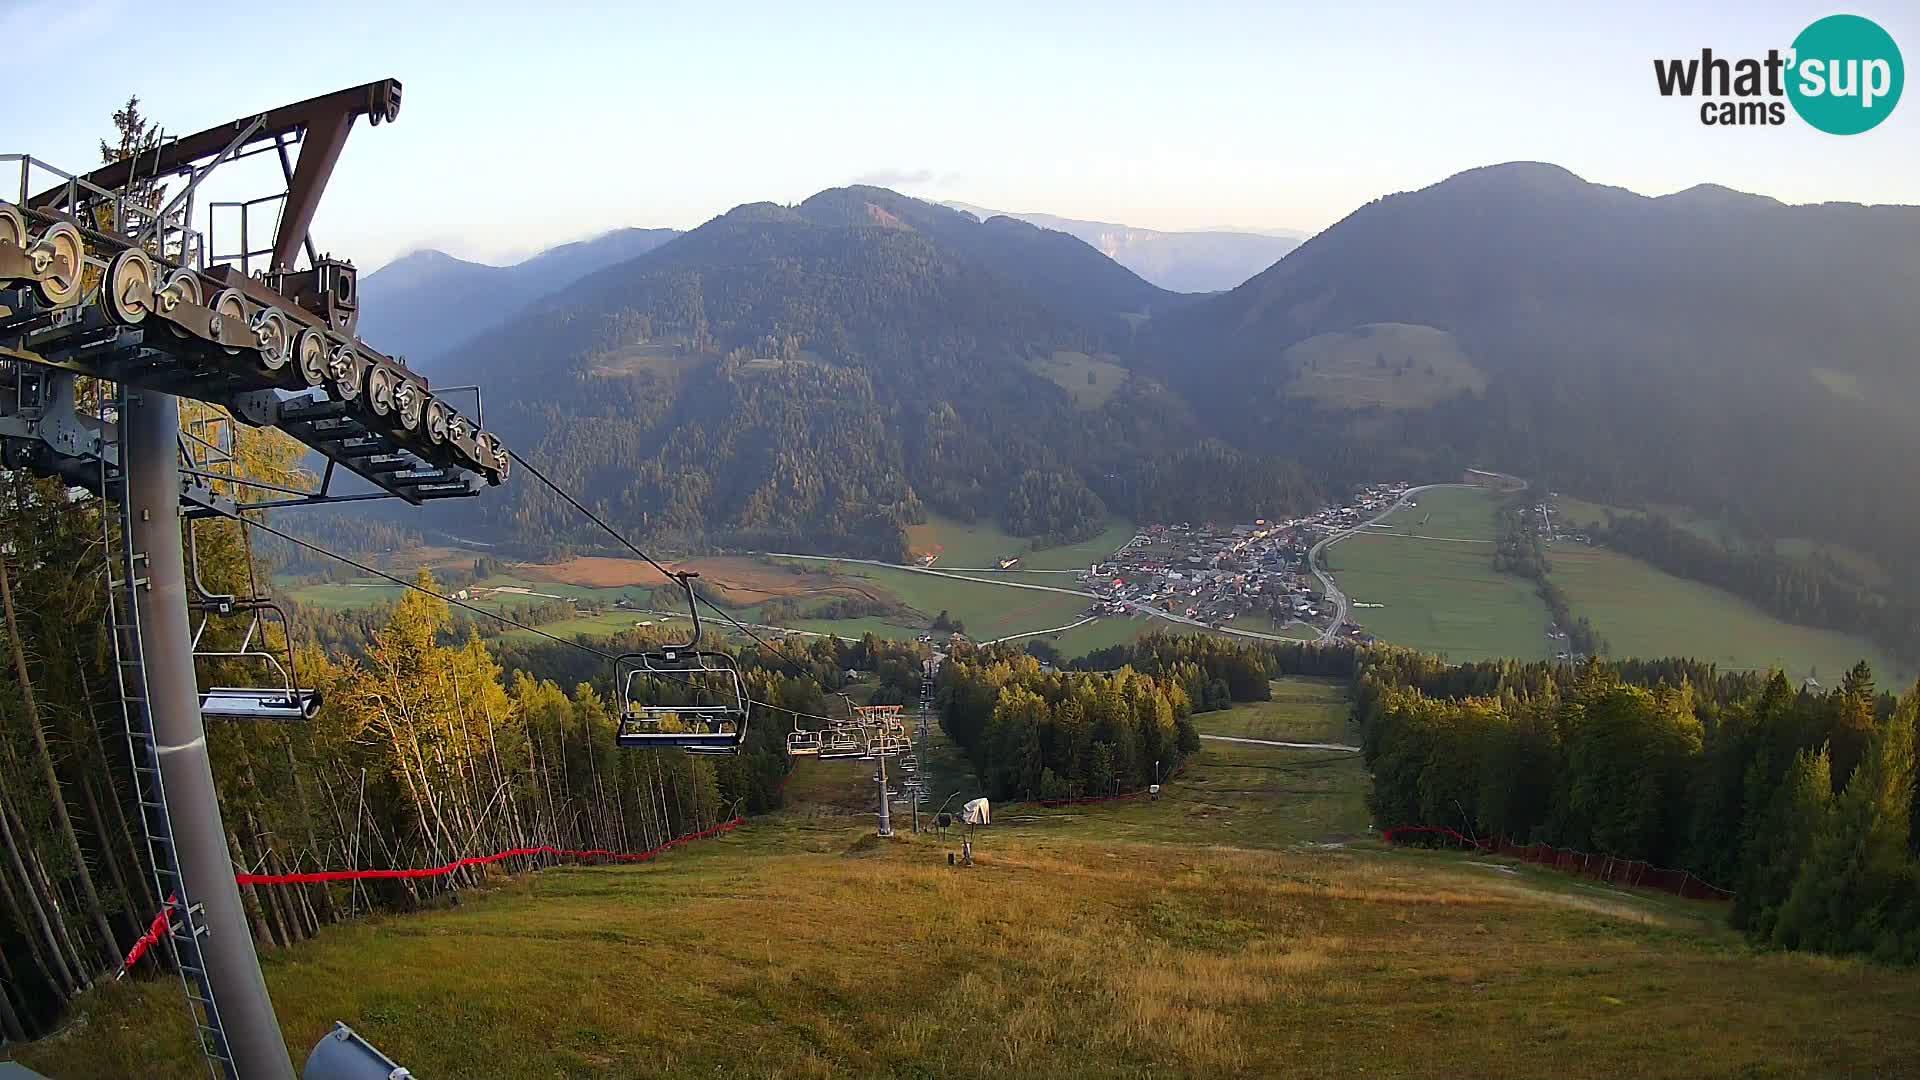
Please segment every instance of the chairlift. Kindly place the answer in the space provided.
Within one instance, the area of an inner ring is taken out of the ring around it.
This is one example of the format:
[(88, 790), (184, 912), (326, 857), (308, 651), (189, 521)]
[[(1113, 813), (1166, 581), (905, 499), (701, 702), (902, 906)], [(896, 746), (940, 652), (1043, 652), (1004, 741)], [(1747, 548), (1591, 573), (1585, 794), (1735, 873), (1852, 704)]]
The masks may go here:
[(790, 756), (817, 756), (821, 753), (823, 746), (822, 734), (818, 731), (797, 728), (787, 737), (787, 751)]
[[(311, 721), (323, 702), (319, 690), (298, 687), (290, 621), (284, 609), (270, 600), (258, 596), (242, 599), (233, 594), (216, 594), (207, 588), (200, 577), (196, 534), (191, 523), (186, 530), (192, 594), (188, 607), (199, 618), (190, 643), (195, 659), (238, 661), (262, 666), (268, 675), (264, 686), (210, 687), (200, 692), (202, 717), (240, 720)], [(245, 615), (249, 622), (240, 642), (232, 649), (203, 648), (203, 640), (215, 617)], [(263, 620), (267, 615), (278, 620), (285, 645), (285, 663), (273, 648)]]
[[(697, 573), (671, 575), (685, 592), (693, 625), (688, 642), (662, 645), (659, 649), (624, 654), (615, 660), (615, 679), (623, 704), (615, 739), (618, 746), (643, 749), (678, 748), (697, 754), (734, 754), (744, 740), (749, 713), (746, 687), (734, 659), (726, 653), (699, 649), (700, 623), (692, 582)], [(667, 683), (679, 684), (690, 702), (673, 704), (642, 700), (661, 691)]]
[[(259, 600), (234, 601), (225, 612), (204, 608), (193, 638), (195, 659), (227, 659), (262, 664), (271, 675), (267, 685), (239, 687), (210, 687), (200, 693), (202, 716), (209, 718), (248, 720), (306, 721), (314, 718), (323, 700), (319, 691), (296, 686), (290, 627), (285, 611), (271, 601)], [(242, 612), (249, 616), (248, 627), (238, 647), (229, 650), (200, 648), (200, 642), (214, 614), (224, 614)], [(288, 644), (285, 664), (269, 647), (262, 615), (277, 617)]]
[(836, 726), (827, 730), (824, 734), (824, 742), (817, 756), (822, 760), (848, 759), (865, 757), (868, 753), (867, 741), (857, 728)]
[(911, 748), (911, 743), (903, 736), (882, 732), (875, 735), (869, 742), (869, 755), (875, 757), (891, 756), (908, 752)]

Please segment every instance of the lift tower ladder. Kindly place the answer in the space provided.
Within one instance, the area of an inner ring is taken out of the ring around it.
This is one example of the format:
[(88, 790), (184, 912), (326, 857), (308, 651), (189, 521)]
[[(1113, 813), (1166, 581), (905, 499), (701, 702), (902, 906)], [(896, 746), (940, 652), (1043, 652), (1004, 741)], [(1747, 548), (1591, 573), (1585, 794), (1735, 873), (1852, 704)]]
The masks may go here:
[[(197, 686), (180, 520), (367, 499), (432, 500), (473, 496), (506, 480), (512, 456), (496, 436), (456, 409), (444, 389), (359, 338), (357, 272), (350, 263), (317, 253), (308, 233), (315, 208), (354, 122), (384, 123), (398, 115), (401, 85), (391, 78), (262, 112), (142, 151), (135, 157), (76, 176), (25, 154), (0, 153), (0, 166), (19, 175), (0, 191), (0, 468), (21, 468), (99, 492), (108, 560), (110, 633), (141, 814), (169, 924), (165, 939), (175, 953), (212, 1076), (294, 1080), (291, 1062), (247, 925), (205, 739), (208, 697)], [(276, 429), (328, 459), (321, 476), (277, 482), (182, 462), (181, 398), (224, 409), (242, 424)], [(280, 159), (284, 191), (237, 204), (212, 202), (204, 182), (223, 165), (260, 153)], [(239, 253), (210, 252), (213, 209), (280, 203), (273, 249), (254, 253), (243, 223)], [(77, 379), (120, 387), (84, 419), (74, 409)], [(365, 480), (360, 490), (335, 490), (335, 475)]]
[[(202, 955), (201, 941), (208, 931), (203, 906), (193, 900), (179, 866), (160, 764), (160, 752), (146, 690), (141, 628), (137, 612), (137, 591), (149, 587), (145, 553), (135, 550), (129, 525), (129, 496), (123, 470), (113, 468), (122, 458), (118, 443), (103, 442), (98, 458), (102, 511), (100, 515), (108, 585), (106, 610), (120, 701), (142, 824), (149, 847), (153, 875), (192, 1019), (211, 1075), (219, 1080), (238, 1080), (239, 1076)], [(119, 427), (106, 421), (107, 385), (116, 385), (114, 419), (125, 415), (125, 388), (116, 384), (98, 383), (100, 431), (103, 441)]]

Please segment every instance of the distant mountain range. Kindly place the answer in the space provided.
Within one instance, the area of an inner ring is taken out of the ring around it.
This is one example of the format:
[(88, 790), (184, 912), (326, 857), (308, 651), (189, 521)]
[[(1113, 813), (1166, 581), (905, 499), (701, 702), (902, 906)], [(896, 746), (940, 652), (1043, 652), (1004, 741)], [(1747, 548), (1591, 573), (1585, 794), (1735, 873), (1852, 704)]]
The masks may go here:
[(1211, 292), (1232, 289), (1282, 258), (1302, 241), (1303, 235), (1282, 230), (1223, 230), (1163, 231), (1035, 213), (1012, 213), (951, 201), (942, 204), (969, 213), (984, 221), (1003, 215), (1046, 229), (1062, 232), (1084, 241), (1153, 284), (1174, 292)]
[(405, 356), (418, 369), (432, 373), (437, 355), (458, 344), (463, 333), (496, 326), (525, 310), (532, 303), (598, 269), (641, 255), (680, 234), (672, 229), (619, 229), (585, 241), (559, 245), (513, 265), (497, 266), (463, 260), (436, 250), (421, 250), (405, 255), (360, 280), (360, 334), (371, 344), (388, 353)]
[[(488, 422), (627, 527), (663, 543), (899, 553), (902, 525), (931, 510), (1045, 538), (1081, 535), (1110, 512), (1142, 519), (1273, 516), (1365, 479), (1446, 479), (1475, 464), (1615, 502), (1688, 504), (1769, 535), (1834, 539), (1897, 564), (1920, 537), (1920, 507), (1904, 497), (1919, 450), (1920, 343), (1920, 208), (1792, 205), (1708, 185), (1657, 199), (1590, 183), (1551, 165), (1515, 163), (1470, 171), (1428, 188), (1374, 200), (1227, 293), (1193, 297), (1156, 286), (1070, 234), (999, 216), (988, 220), (870, 186), (826, 190), (798, 205), (747, 204), (648, 252), (588, 273), (461, 346), (445, 374), (487, 385)], [(535, 545), (593, 542), (531, 485), (510, 485), (506, 496), (471, 501), (454, 531)], [(451, 336), (416, 304), (425, 341)]]

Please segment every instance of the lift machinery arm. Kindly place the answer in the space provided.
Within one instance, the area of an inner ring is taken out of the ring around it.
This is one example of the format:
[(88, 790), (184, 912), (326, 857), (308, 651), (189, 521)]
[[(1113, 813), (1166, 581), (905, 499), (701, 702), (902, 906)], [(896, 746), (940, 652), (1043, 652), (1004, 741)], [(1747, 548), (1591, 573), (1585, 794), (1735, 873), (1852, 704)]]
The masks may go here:
[[(388, 78), (277, 108), (164, 143), (152, 151), (106, 165), (80, 178), (82, 182), (111, 191), (123, 190), (136, 176), (172, 176), (186, 173), (227, 151), (235, 140), (252, 128), (238, 152), (298, 135), (302, 151), (288, 183), (287, 202), (274, 241), (271, 270), (289, 272), (307, 235), (319, 201), (355, 119), (365, 114), (373, 125), (397, 119), (403, 91), (399, 80)], [(57, 209), (72, 187), (64, 183), (35, 195), (29, 202), (31, 209)]]

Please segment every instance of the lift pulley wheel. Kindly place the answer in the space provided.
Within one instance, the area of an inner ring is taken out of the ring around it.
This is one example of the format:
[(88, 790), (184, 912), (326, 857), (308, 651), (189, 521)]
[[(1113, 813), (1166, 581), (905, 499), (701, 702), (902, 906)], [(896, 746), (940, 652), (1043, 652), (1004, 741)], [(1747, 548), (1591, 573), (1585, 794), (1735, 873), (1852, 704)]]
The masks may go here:
[(325, 387), (328, 375), (327, 358), (328, 344), (323, 333), (310, 327), (301, 329), (295, 340), (293, 354), (299, 376), (306, 386), (314, 388)]
[(109, 265), (106, 275), (103, 299), (109, 318), (122, 325), (132, 326), (141, 323), (153, 309), (157, 269), (152, 259), (141, 249), (129, 248), (116, 255)]
[[(215, 321), (209, 325), (217, 339), (230, 336), (233, 330), (243, 329), (248, 326), (245, 304), (238, 290), (226, 289), (216, 294), (209, 305), (215, 316)], [(241, 353), (241, 347), (222, 344), (222, 348), (229, 354)]]
[(0, 204), (0, 244), (4, 244), (20, 250), (24, 252), (27, 246), (27, 228), (24, 216), (15, 208), (9, 205)]
[[(201, 305), (203, 293), (199, 279), (193, 272), (181, 268), (167, 275), (164, 286), (155, 294), (155, 310), (163, 316), (169, 315), (181, 304)], [(187, 338), (193, 336), (186, 328), (170, 323), (168, 329), (177, 336)]]
[(77, 228), (68, 222), (59, 222), (48, 227), (35, 242), (28, 253), (38, 275), (34, 283), (36, 291), (44, 302), (51, 306), (60, 307), (72, 304), (80, 298), (82, 272), (84, 268), (84, 242)]
[(270, 308), (263, 308), (251, 323), (251, 329), (258, 343), (258, 356), (261, 367), (268, 372), (277, 372), (286, 366), (292, 356), (293, 339), (289, 333), (286, 317), (279, 312)]

